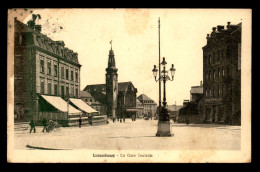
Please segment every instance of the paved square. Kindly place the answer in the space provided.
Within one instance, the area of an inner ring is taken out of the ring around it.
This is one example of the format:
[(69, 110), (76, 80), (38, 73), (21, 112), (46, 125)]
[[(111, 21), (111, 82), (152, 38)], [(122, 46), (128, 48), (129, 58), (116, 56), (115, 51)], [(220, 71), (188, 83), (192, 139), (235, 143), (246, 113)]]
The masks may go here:
[(156, 137), (155, 135), (157, 131), (157, 120), (151, 120), (137, 119), (135, 122), (127, 118), (125, 123), (117, 122), (113, 124), (111, 120), (108, 125), (92, 126), (84, 126), (80, 128), (76, 127), (63, 128), (58, 132), (42, 133), (42, 127), (36, 127), (36, 133), (29, 133), (29, 129), (25, 130), (15, 130), (15, 149), (30, 149), (25, 146), (28, 145), (38, 147), (60, 149), (79, 149), (120, 150), (208, 150), (212, 149), (219, 150), (240, 150), (241, 134), (241, 127), (239, 126), (200, 124), (191, 124), (189, 125), (172, 123), (172, 133), (175, 135), (171, 137)]

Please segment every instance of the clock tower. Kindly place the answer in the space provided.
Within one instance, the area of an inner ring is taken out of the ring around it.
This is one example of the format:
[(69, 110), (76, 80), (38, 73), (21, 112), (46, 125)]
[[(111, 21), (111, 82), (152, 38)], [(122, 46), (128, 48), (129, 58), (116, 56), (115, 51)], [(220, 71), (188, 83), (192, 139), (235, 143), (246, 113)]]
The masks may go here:
[(106, 69), (106, 94), (107, 110), (107, 114), (109, 118), (110, 116), (113, 120), (114, 122), (116, 115), (117, 102), (118, 90), (118, 76), (117, 72), (118, 70), (116, 67), (115, 63), (114, 52), (112, 49), (112, 40), (110, 41), (111, 47), (111, 48), (109, 52), (108, 65), (108, 66)]

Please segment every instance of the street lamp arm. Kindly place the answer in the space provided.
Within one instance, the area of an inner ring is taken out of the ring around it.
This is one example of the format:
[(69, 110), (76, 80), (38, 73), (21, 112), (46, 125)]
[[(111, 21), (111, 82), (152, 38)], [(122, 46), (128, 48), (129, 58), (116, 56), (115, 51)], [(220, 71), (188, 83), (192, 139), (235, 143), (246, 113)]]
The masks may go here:
[(174, 76), (173, 75), (171, 79), (168, 75), (166, 79), (167, 81), (170, 80), (168, 81), (173, 81), (174, 80)]
[(162, 78), (160, 76), (157, 80), (155, 75), (155, 80), (156, 82), (161, 81), (162, 81)]

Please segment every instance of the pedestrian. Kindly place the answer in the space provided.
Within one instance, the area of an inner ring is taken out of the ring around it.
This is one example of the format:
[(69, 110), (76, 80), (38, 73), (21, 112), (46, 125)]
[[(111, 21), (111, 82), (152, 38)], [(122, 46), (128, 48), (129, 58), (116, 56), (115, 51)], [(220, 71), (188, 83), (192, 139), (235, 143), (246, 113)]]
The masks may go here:
[(189, 125), (189, 119), (187, 117), (186, 122), (186, 124)]
[(43, 118), (42, 123), (44, 128), (43, 128), (42, 132), (44, 132), (44, 129), (47, 133), (47, 122), (46, 118)]
[(120, 118), (120, 124), (122, 122), (122, 118)]
[(79, 122), (79, 128), (81, 128), (82, 120), (80, 115)]
[(36, 131), (35, 124), (33, 119), (32, 119), (29, 125), (31, 126), (30, 133), (31, 133), (33, 129), (35, 134)]
[(123, 118), (123, 122), (125, 123), (125, 118)]

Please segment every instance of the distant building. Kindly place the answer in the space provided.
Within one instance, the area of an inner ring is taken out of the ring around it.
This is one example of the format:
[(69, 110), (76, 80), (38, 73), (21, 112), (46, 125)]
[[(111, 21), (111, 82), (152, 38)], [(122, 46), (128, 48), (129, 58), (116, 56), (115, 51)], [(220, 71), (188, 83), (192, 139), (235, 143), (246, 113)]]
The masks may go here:
[(144, 94), (142, 94), (137, 97), (137, 98), (142, 104), (143, 108), (143, 112), (144, 116), (148, 116), (153, 115), (151, 116), (156, 116), (157, 106), (157, 105), (154, 100), (153, 100), (146, 95)]
[(170, 117), (171, 119), (174, 115), (175, 116), (177, 117), (179, 114), (179, 110), (184, 106), (180, 105), (168, 105), (166, 108), (168, 109)]
[[(95, 99), (89, 92), (85, 91), (80, 91), (80, 98), (90, 106), (94, 109), (98, 111), (98, 115), (106, 115), (106, 106), (103, 101), (102, 103)], [(96, 96), (98, 100), (99, 99), (100, 101), (100, 98)]]
[[(128, 118), (132, 116), (132, 115), (136, 115), (136, 112), (138, 112), (138, 109), (136, 107), (136, 96), (137, 90), (132, 83), (133, 82), (120, 82), (122, 83), (118, 83), (118, 88), (117, 86), (118, 92), (118, 94), (116, 98), (117, 105), (116, 112), (116, 117), (123, 118), (123, 117)], [(108, 105), (112, 105), (111, 104), (107, 104), (106, 93), (106, 84), (97, 84), (95, 85), (87, 85), (84, 89), (84, 91), (86, 91), (90, 93), (93, 98), (99, 102), (107, 107)]]
[(241, 124), (241, 30), (242, 22), (236, 25), (232, 25), (228, 22), (226, 29), (222, 26), (213, 27), (211, 34), (207, 34), (207, 44), (203, 48), (203, 74), (204, 86), (203, 90), (204, 96), (204, 100), (202, 112), (204, 116), (206, 122), (213, 122), (235, 124)]
[(191, 102), (195, 102), (196, 100), (202, 97), (203, 97), (203, 89), (202, 80), (200, 83), (200, 86), (192, 86), (190, 92), (190, 100)]
[(188, 106), (189, 101), (190, 100), (183, 100), (183, 106), (184, 108), (187, 104)]
[(137, 98), (136, 101), (136, 109), (138, 109), (138, 111), (136, 113), (137, 117), (143, 117), (143, 113), (144, 109), (143, 105)]
[[(70, 105), (67, 109), (67, 103), (64, 99), (69, 96), (69, 97), (77, 99), (79, 97), (80, 83), (80, 70), (81, 66), (78, 60), (78, 54), (65, 47), (65, 43), (62, 41), (54, 41), (45, 35), (41, 33), (41, 25), (36, 25), (35, 22), (36, 17), (29, 21), (27, 25), (19, 21), (15, 17), (14, 40), (14, 106), (15, 120), (22, 120), (27, 121), (33, 119), (37, 121), (44, 117), (48, 117), (48, 119), (62, 119), (67, 123), (69, 115), (77, 115), (81, 114), (81, 112)], [(70, 110), (68, 115), (66, 109)], [(24, 111), (21, 113), (21, 109)]]

